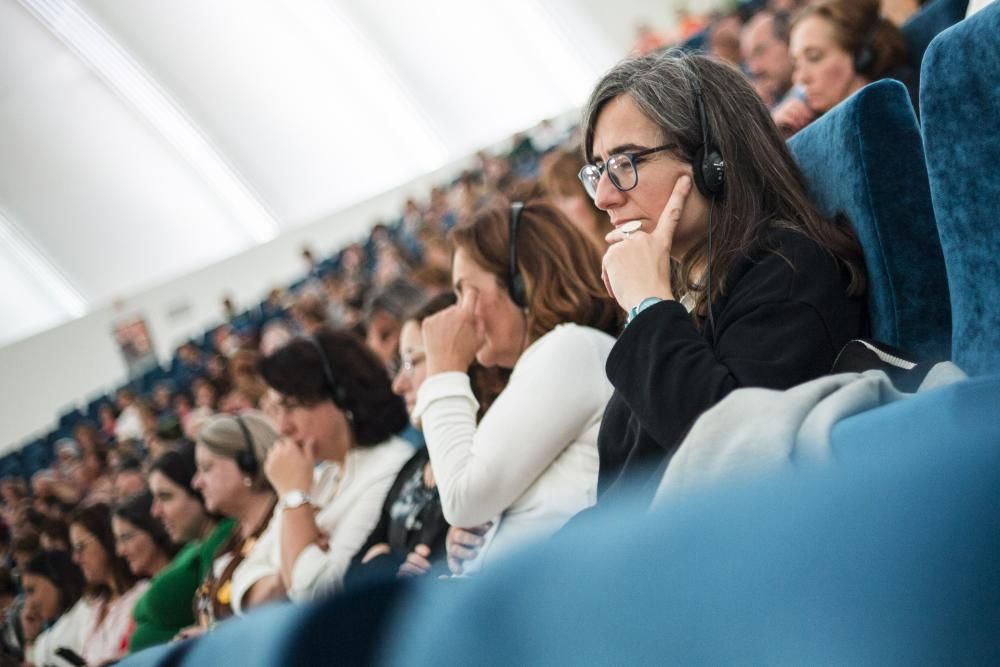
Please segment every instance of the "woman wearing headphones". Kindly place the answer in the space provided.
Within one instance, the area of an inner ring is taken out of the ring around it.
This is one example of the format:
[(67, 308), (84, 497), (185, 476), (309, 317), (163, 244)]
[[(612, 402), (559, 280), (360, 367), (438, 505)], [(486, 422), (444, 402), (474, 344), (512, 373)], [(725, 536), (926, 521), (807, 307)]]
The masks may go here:
[[(600, 254), (596, 246), (550, 202), (543, 201), (489, 207), (455, 228), (450, 235), (455, 248), (451, 280), (460, 303), (424, 320), (422, 327), (427, 377), (419, 389), (413, 416), (421, 421), (446, 520), (453, 526), (474, 527), (492, 521), (497, 526), (477, 563), (482, 564), (528, 540), (544, 537), (558, 530), (570, 517), (595, 503), (598, 461), (596, 443), (601, 416), (612, 389), (604, 376), (604, 363), (622, 321), (616, 307), (604, 292), (598, 277)], [(467, 371), (474, 359), (484, 366), (513, 369), (507, 385), (477, 425), (477, 404)], [(449, 536), (449, 555), (453, 562), (459, 559)]]
[(249, 608), (284, 596), (284, 588), (278, 576), (260, 577), (247, 565), (254, 552), (265, 549), (261, 537), (271, 521), (276, 501), (276, 497), (263, 471), (263, 463), (279, 436), (261, 414), (249, 412), (238, 415), (218, 415), (209, 419), (199, 431), (195, 452), (197, 472), (192, 481), (192, 487), (201, 494), (207, 511), (236, 519), (236, 525), (229, 537), (217, 550), (212, 568), (196, 594), (195, 609), (201, 629), (209, 629), (217, 622), (244, 612)]
[(915, 108), (917, 104), (916, 76), (906, 65), (907, 56), (905, 38), (896, 26), (880, 16), (879, 0), (818, 0), (811, 3), (796, 15), (790, 27), (789, 46), (794, 65), (793, 82), (803, 92), (801, 97), (791, 97), (773, 112), (774, 121), (788, 137), (793, 134), (867, 84), (888, 77), (900, 79), (908, 86)]
[(640, 487), (642, 497), (651, 498), (664, 467), (694, 420), (735, 388), (752, 386), (784, 389), (829, 372), (840, 347), (866, 331), (865, 270), (860, 249), (851, 228), (823, 219), (807, 198), (803, 178), (761, 100), (741, 72), (710, 58), (669, 53), (619, 62), (597, 85), (584, 111), (585, 151), (589, 163), (579, 175), (598, 207), (607, 212), (613, 225), (603, 265), (605, 284), (629, 319), (607, 360), (607, 374), (615, 389), (599, 433), (601, 504), (628, 488)]
[(291, 600), (309, 599), (341, 587), (349, 565), (379, 521), (382, 505), (401, 468), (413, 454), (413, 447), (395, 435), (408, 424), (404, 401), (394, 393), (383, 362), (355, 334), (321, 327), (313, 336), (296, 338), (261, 361), (260, 370), (267, 384), (279, 394), (279, 424), (283, 437), (268, 457), (264, 469), (279, 498), (278, 511), (262, 542), (268, 542), (268, 548), (254, 555), (248, 567), (258, 576), (279, 576)]

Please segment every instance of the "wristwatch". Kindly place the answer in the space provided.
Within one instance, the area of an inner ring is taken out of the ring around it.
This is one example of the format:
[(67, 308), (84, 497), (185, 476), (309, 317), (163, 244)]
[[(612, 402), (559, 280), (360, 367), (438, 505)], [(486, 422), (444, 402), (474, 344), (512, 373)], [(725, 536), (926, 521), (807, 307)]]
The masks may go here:
[(306, 504), (311, 504), (311, 497), (304, 491), (296, 489), (288, 492), (281, 499), (279, 505), (282, 510), (295, 509)]
[(626, 319), (626, 325), (630, 323), (636, 316), (648, 308), (663, 301), (663, 299), (658, 297), (647, 297), (640, 302), (640, 303), (629, 310)]

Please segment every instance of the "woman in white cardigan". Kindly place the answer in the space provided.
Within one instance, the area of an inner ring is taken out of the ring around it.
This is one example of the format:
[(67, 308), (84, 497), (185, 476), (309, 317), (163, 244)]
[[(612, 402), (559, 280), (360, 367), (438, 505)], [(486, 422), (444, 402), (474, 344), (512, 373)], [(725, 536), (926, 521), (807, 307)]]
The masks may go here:
[(341, 587), (348, 567), (377, 523), (386, 496), (402, 466), (414, 452), (412, 446), (394, 435), (404, 428), (408, 420), (403, 400), (393, 393), (386, 369), (364, 342), (348, 332), (321, 328), (312, 337), (295, 339), (262, 360), (259, 368), (267, 384), (280, 395), (278, 420), (283, 437), (268, 455), (264, 470), (279, 499), (275, 517), (260, 541), (263, 548), (242, 566), (255, 577), (279, 574), (290, 600), (304, 600)]
[[(451, 236), (455, 247), (452, 280), (460, 303), (426, 320), (423, 325), (428, 377), (420, 389), (414, 414), (422, 423), (446, 518), (451, 525), (473, 527), (492, 522), (495, 528), (477, 561), (479, 565), (529, 540), (544, 537), (558, 530), (570, 517), (595, 503), (599, 461), (596, 443), (601, 417), (612, 390), (603, 367), (621, 322), (619, 311), (608, 297), (600, 278), (601, 255), (591, 242), (550, 203), (539, 201), (489, 208), (454, 229)], [(465, 371), (474, 359), (485, 366), (513, 368), (510, 381), (480, 423), (476, 424), (477, 405)]]

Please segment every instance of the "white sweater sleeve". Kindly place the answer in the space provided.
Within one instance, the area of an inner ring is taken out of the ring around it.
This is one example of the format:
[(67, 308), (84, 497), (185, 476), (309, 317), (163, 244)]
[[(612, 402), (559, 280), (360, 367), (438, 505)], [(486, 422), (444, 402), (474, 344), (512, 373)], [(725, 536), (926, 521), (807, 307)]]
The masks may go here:
[(444, 373), (428, 377), (420, 389), (414, 413), (421, 421), (440, 495), (444, 516), (451, 525), (474, 526), (487, 522), (506, 510), (536, 481), (565, 448), (577, 439), (600, 414), (607, 397), (604, 358), (590, 335), (574, 327), (554, 331), (536, 343), (537, 349), (529, 348), (518, 362), (507, 386), (476, 428), (477, 405), (466, 373)]

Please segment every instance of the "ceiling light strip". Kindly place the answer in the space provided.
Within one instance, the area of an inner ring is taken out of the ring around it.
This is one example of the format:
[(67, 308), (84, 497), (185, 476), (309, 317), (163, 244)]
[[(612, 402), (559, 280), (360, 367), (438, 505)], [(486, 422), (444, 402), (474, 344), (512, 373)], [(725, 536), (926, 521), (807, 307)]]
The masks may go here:
[(0, 211), (0, 244), (57, 304), (64, 314), (70, 317), (81, 317), (86, 313), (88, 302), (56, 264), (2, 211)]
[(72, 0), (19, 0), (26, 8), (65, 44), (75, 52), (122, 97), (135, 107), (196, 170), (233, 213), (235, 219), (254, 242), (263, 243), (276, 237), (281, 229), (278, 221), (262, 200), (184, 112), (126, 52), (112, 37)]

